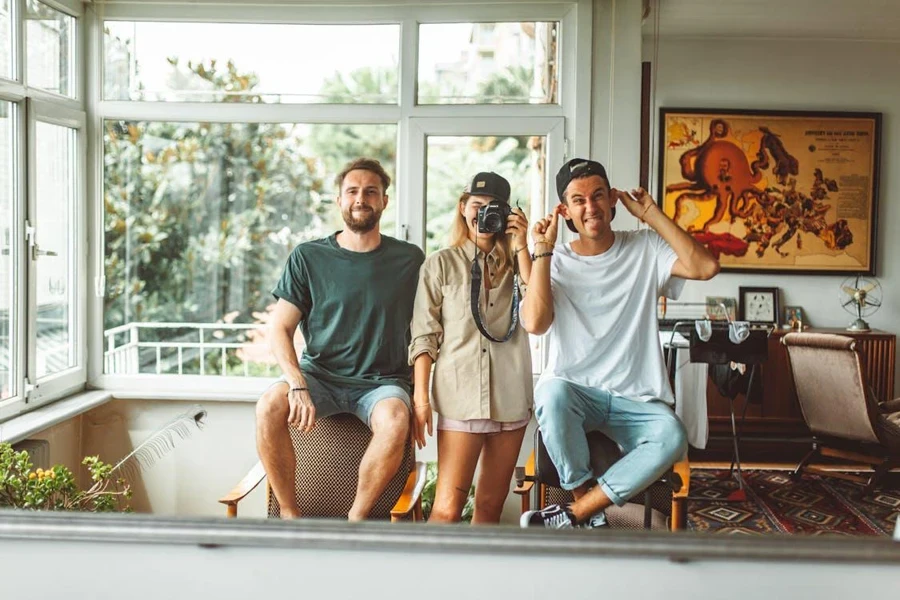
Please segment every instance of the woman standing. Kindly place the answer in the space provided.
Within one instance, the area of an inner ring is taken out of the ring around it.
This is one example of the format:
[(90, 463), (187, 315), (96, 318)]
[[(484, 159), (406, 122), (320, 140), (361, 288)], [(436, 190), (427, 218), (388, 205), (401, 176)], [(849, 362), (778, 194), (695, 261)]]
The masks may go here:
[[(526, 285), (532, 268), (527, 248), (527, 220), (519, 208), (508, 212), (510, 187), (506, 179), (494, 173), (478, 173), (460, 198), (450, 236), (451, 246), (428, 256), (420, 272), (411, 330), (410, 364), (414, 365), (414, 392), (415, 434), (418, 447), (425, 446), (425, 431), (432, 435), (432, 410), (438, 414), (438, 478), (430, 522), (459, 522), (480, 456), (481, 468), (476, 488), (473, 523), (498, 523), (508, 491), (524, 433), (532, 413), (533, 385), (528, 335), (518, 321), (518, 306), (512, 315), (517, 262), (521, 282)], [(486, 332), (499, 341), (509, 334), (507, 342), (492, 341), (480, 333), (471, 310), (473, 270), (481, 272), (480, 313)], [(491, 203), (494, 216), (509, 213), (505, 225), (498, 223), (498, 233), (479, 232), (478, 210)], [(429, 381), (434, 363), (434, 382)]]

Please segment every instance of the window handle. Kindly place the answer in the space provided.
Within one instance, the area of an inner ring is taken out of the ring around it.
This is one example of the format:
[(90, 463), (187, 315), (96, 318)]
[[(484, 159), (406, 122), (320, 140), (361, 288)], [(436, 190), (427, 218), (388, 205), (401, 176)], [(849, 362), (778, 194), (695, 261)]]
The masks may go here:
[(40, 256), (58, 256), (58, 253), (54, 251), (44, 250), (40, 249), (39, 244), (35, 243), (32, 248), (32, 257), (34, 261)]

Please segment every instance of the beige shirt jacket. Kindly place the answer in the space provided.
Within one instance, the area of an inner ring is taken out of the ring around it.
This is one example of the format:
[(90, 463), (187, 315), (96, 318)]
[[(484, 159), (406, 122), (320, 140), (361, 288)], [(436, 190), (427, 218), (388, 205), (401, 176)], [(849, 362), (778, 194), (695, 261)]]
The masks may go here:
[[(470, 310), (471, 265), (477, 249), (470, 239), (463, 246), (443, 249), (427, 257), (420, 271), (411, 327), (410, 366), (419, 354), (428, 353), (434, 361), (431, 401), (434, 410), (446, 418), (457, 420), (490, 419), (500, 422), (514, 422), (530, 418), (533, 404), (532, 368), (528, 334), (519, 322), (510, 340), (504, 343), (491, 342), (479, 332)], [(492, 275), (492, 290), (481, 289), (481, 305), (484, 324), (494, 338), (503, 338), (509, 328), (514, 276), (512, 268), (505, 269), (503, 277), (498, 282), (494, 277), (499, 251), (496, 247), (487, 257), (487, 269)], [(478, 249), (478, 259), (484, 273), (485, 255)], [(526, 287), (520, 284), (522, 296)]]

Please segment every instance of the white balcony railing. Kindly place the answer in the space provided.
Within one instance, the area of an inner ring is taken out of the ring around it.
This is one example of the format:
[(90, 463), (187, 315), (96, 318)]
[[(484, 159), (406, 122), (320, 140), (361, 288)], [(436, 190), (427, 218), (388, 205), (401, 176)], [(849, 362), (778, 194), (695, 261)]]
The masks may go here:
[(264, 326), (257, 324), (187, 323), (139, 323), (126, 324), (105, 331), (106, 348), (104, 352), (104, 370), (106, 374), (136, 374), (140, 373), (220, 375), (239, 376), (273, 376), (279, 374), (277, 364), (270, 354), (265, 342), (248, 340), (247, 332), (263, 332)]

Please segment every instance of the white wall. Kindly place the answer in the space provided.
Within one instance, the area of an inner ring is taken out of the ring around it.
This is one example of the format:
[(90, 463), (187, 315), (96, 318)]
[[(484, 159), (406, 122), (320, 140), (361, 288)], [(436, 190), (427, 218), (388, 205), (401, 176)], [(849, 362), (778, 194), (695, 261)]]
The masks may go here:
[[(135, 482), (131, 505), (136, 512), (170, 516), (225, 516), (225, 507), (216, 501), (242, 479), (258, 460), (255, 447), (255, 404), (243, 402), (201, 402), (208, 413), (203, 430), (194, 430), (191, 437), (180, 439), (176, 434), (174, 447), (150, 468), (143, 471), (140, 481)], [(106, 462), (117, 462), (164, 424), (193, 406), (191, 402), (132, 400), (116, 400), (82, 415), (82, 451), (85, 456), (98, 455)], [(265, 517), (264, 487), (260, 486), (239, 505), (240, 516)]]
[[(900, 123), (898, 105), (900, 98), (900, 43), (726, 39), (662, 39), (659, 45), (654, 116), (660, 107), (740, 108), (751, 109), (869, 111), (883, 113), (876, 258), (877, 274), (884, 292), (882, 309), (867, 319), (872, 327), (897, 334), (900, 321), (900, 263), (895, 258), (900, 252), (900, 240), (896, 234), (900, 221), (896, 188), (898, 179), (895, 173), (900, 152)], [(776, 286), (780, 288), (782, 305), (802, 305), (810, 325), (817, 327), (846, 327), (852, 317), (839, 307), (838, 288), (844, 276), (816, 276), (721, 274), (710, 282), (693, 282), (686, 287), (682, 300), (699, 301), (708, 295), (737, 297), (738, 286)], [(651, 43), (645, 39), (644, 60), (652, 60)], [(658, 133), (654, 130), (652, 140), (656, 141)]]

